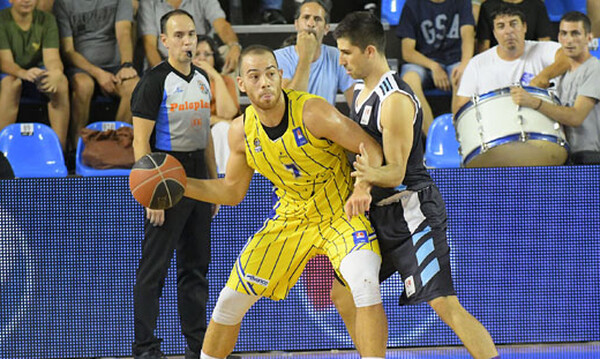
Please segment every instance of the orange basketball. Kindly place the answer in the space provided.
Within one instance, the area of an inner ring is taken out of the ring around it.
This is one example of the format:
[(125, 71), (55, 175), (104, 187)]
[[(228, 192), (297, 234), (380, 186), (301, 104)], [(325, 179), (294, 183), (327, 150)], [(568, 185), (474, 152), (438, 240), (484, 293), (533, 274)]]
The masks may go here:
[(154, 152), (146, 155), (139, 159), (134, 165), (129, 176), (129, 186), (134, 198), (143, 206), (153, 209), (167, 209), (173, 207), (183, 196), (186, 187), (187, 181), (185, 170), (179, 161), (174, 157), (166, 153)]

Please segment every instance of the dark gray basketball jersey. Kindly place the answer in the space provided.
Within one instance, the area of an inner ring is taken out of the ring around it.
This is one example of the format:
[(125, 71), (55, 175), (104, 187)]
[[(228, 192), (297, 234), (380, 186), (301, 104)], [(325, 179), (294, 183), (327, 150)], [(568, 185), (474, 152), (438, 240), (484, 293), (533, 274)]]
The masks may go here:
[(418, 190), (434, 183), (424, 166), (423, 161), (424, 152), (421, 133), (422, 119), (422, 111), (420, 103), (410, 88), (400, 77), (396, 72), (391, 71), (382, 76), (378, 85), (362, 104), (357, 103), (358, 96), (364, 88), (364, 82), (357, 83), (354, 88), (354, 94), (350, 117), (356, 122), (379, 143), (383, 145), (381, 121), (381, 105), (388, 96), (395, 92), (399, 92), (409, 97), (413, 102), (417, 110), (413, 119), (404, 119), (397, 117), (397, 121), (410, 120), (413, 124), (413, 138), (411, 150), (408, 160), (406, 172), (402, 185), (395, 188), (373, 188), (372, 193), (374, 203), (395, 193), (406, 189), (413, 190)]
[(158, 150), (169, 151), (188, 152), (205, 149), (208, 144), (210, 129), (210, 104), (212, 96), (207, 74), (201, 69), (193, 66), (190, 74), (186, 76), (174, 69), (168, 62), (164, 61), (147, 72), (142, 78), (133, 92), (131, 109), (134, 116), (155, 121), (153, 148)]

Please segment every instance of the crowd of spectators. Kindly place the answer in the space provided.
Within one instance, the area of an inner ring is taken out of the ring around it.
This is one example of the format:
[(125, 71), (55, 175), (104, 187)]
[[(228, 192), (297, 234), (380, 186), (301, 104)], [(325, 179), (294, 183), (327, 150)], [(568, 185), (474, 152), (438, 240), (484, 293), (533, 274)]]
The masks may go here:
[[(228, 124), (240, 109), (234, 78), (241, 48), (238, 38), (218, 0), (89, 0), (84, 4), (74, 0), (9, 0), (11, 6), (0, 11), (0, 106), (3, 110), (0, 120), (0, 130), (17, 120), (20, 98), (34, 93), (47, 101), (48, 121), (60, 140), (67, 159), (73, 156), (81, 129), (87, 125), (90, 117), (90, 104), (99, 96), (112, 99), (117, 109), (115, 117), (108, 119), (131, 123), (130, 97), (133, 90), (143, 72), (164, 60), (167, 51), (160, 39), (160, 17), (171, 9), (187, 10), (194, 17), (197, 33), (203, 36), (198, 45), (195, 62), (210, 74), (214, 93), (218, 96), (230, 96), (232, 110), (225, 116), (213, 115), (215, 145), (221, 148), (220, 173), (226, 160)], [(467, 64), (474, 55), (484, 53), (498, 44), (493, 18), (499, 9), (508, 6), (524, 14), (525, 41), (548, 41), (555, 36), (543, 0), (406, 0), (399, 25), (394, 31), (401, 40), (403, 78), (417, 94), (424, 111), (423, 129), (426, 134), (434, 117), (426, 95), (428, 90), (438, 88), (454, 98)], [(262, 18), (258, 22), (276, 24), (294, 22), (297, 32), (288, 46), (276, 51), (284, 73), (284, 85), (316, 93), (318, 87), (330, 86), (323, 95), (331, 102), (335, 102), (335, 93), (344, 93), (350, 105), (352, 98), (352, 82), (335, 63), (338, 50), (322, 43), (329, 30), (329, 22), (341, 20), (340, 2), (330, 0), (314, 1), (301, 15), (302, 1), (295, 0), (296, 17), (287, 20), (282, 13), (283, 0), (259, 0)], [(587, 1), (593, 32), (600, 33), (600, 6), (597, 1)], [(347, 3), (351, 10), (380, 11), (381, 2), (357, 0)], [(141, 44), (140, 59), (134, 58), (136, 44)]]

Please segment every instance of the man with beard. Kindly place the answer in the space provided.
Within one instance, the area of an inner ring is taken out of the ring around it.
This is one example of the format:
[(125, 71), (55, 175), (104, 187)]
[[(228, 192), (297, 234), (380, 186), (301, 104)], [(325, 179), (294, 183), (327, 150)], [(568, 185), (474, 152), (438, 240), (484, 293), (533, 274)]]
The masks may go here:
[(354, 81), (339, 64), (339, 53), (336, 48), (322, 43), (324, 36), (329, 32), (329, 13), (327, 5), (321, 0), (305, 0), (298, 9), (294, 23), (297, 33), (295, 46), (288, 46), (274, 51), (280, 68), (283, 72), (283, 88), (305, 91), (325, 98), (330, 104), (335, 105), (335, 100), (338, 90), (344, 93), (348, 104), (351, 104)]

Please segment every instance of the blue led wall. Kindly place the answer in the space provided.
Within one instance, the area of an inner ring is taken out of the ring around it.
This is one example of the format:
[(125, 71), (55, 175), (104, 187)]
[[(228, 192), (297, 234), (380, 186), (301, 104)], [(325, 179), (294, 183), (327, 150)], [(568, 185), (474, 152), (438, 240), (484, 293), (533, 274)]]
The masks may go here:
[[(432, 174), (446, 200), (449, 217), (449, 236), (456, 289), (462, 304), (486, 326), (497, 343), (516, 343), (600, 341), (600, 166), (574, 167), (434, 170)], [(0, 358), (52, 358), (130, 356), (133, 336), (132, 287), (142, 240), (143, 210), (129, 195), (126, 178), (69, 178), (0, 181)], [(326, 259), (318, 258), (311, 262), (286, 302), (259, 301), (245, 318), (236, 351), (283, 350), (310, 350), (351, 347), (351, 343), (328, 297), (331, 270)], [(261, 177), (255, 177), (246, 201), (236, 207), (223, 207), (213, 223), (213, 244), (211, 274), (211, 309), (237, 255), (247, 238), (260, 227), (270, 208), (270, 185)], [(403, 308), (396, 305), (402, 285), (398, 277), (392, 277), (381, 286), (390, 328), (389, 343), (391, 347), (459, 344), (458, 339), (435, 315), (427, 305)], [(182, 354), (185, 344), (179, 330), (173, 269), (163, 295), (158, 334), (164, 338), (163, 350), (170, 354)]]

